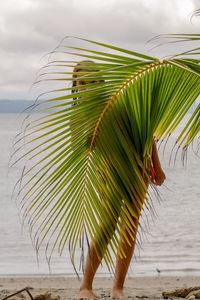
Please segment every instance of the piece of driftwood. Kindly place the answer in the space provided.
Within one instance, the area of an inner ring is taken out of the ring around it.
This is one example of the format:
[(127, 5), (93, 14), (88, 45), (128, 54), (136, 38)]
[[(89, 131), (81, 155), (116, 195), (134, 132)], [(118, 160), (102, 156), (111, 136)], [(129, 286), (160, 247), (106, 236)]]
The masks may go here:
[(200, 289), (198, 290), (196, 290), (189, 293), (186, 297), (186, 299), (191, 300), (196, 299), (200, 299)]
[(173, 298), (173, 297), (186, 298), (188, 295), (190, 293), (197, 290), (200, 290), (200, 286), (196, 287), (184, 288), (173, 290), (175, 291), (167, 292), (163, 292), (162, 295), (164, 299)]
[(51, 293), (47, 292), (46, 293), (37, 295), (34, 297), (34, 300), (60, 300), (60, 296), (51, 296)]

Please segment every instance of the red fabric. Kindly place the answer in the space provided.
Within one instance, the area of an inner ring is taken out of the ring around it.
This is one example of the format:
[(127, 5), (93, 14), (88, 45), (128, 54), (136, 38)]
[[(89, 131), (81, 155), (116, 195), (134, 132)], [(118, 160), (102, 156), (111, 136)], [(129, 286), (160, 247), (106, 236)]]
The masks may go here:
[(149, 172), (149, 174), (151, 178), (152, 181), (154, 182), (156, 178), (155, 170), (154, 169), (152, 165), (151, 166)]

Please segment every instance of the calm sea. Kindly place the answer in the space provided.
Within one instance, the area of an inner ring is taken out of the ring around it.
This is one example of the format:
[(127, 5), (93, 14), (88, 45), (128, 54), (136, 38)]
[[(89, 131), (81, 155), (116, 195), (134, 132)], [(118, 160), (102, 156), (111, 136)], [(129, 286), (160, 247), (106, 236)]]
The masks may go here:
[[(170, 142), (163, 157), (161, 148), (160, 155), (167, 178), (165, 185), (160, 190), (163, 200), (159, 203), (155, 199), (154, 204), (157, 215), (153, 220), (149, 217), (148, 234), (142, 236), (142, 245), (136, 249), (129, 273), (130, 276), (160, 276), (170, 275), (175, 276), (196, 275), (200, 275), (200, 159), (191, 151), (188, 152), (188, 159), (187, 166), (183, 168), (179, 154), (175, 167), (173, 164), (169, 165), (169, 160), (171, 147)], [(11, 200), (11, 194), (15, 183), (19, 175), (19, 167), (14, 167), (8, 172), (8, 163), (9, 157), (12, 151), (12, 141), (20, 126), (22, 119), (17, 119), (17, 114), (0, 114), (0, 276), (12, 274), (18, 275), (29, 274), (49, 274), (49, 269), (42, 251), (39, 257), (39, 265), (36, 258), (27, 227), (22, 228), (17, 207), (15, 200)], [(62, 257), (55, 255), (52, 260), (51, 269), (52, 274), (74, 274), (73, 269), (69, 261), (68, 253)], [(105, 274), (107, 268), (103, 267), (99, 269), (99, 274)]]

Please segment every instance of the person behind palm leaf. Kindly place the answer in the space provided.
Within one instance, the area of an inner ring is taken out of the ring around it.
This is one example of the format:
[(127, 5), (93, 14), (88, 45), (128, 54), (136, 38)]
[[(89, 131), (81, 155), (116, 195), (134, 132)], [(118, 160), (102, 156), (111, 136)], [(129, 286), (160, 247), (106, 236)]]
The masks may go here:
[[(137, 229), (138, 227), (141, 210), (135, 209), (137, 215), (137, 219), (133, 217), (134, 224), (136, 224), (136, 228), (134, 232), (134, 240), (130, 237), (131, 244), (121, 239), (121, 246), (125, 254), (123, 258), (119, 255), (117, 256), (115, 269), (115, 273), (112, 290), (112, 296), (115, 298), (119, 298), (123, 297), (123, 289), (124, 283), (133, 253), (135, 245)], [(100, 264), (103, 257), (103, 253), (101, 259), (97, 253), (94, 243), (90, 243), (89, 249), (86, 260), (84, 275), (81, 283), (80, 290), (80, 298), (92, 298), (97, 297), (92, 290), (92, 285), (95, 274)], [(152, 154), (149, 160), (148, 173), (152, 183), (156, 185), (162, 185), (165, 179), (166, 178), (161, 166), (155, 142), (153, 138), (152, 147)], [(81, 73), (87, 72), (92, 70), (86, 68), (87, 64), (90, 65), (94, 62), (91, 61), (83, 61), (78, 63), (73, 72), (73, 80), (72, 87), (75, 88), (71, 91), (75, 94), (75, 93), (87, 88), (87, 84), (95, 83), (95, 81), (86, 80), (83, 74), (83, 79), (81, 79)], [(106, 170), (99, 170), (99, 179), (103, 181), (103, 182), (106, 187)], [(149, 183), (148, 179), (142, 173), (146, 187), (146, 192), (140, 197), (145, 199)], [(77, 105), (80, 103), (81, 99), (77, 97), (74, 97), (74, 101), (77, 101), (72, 105)], [(100, 228), (102, 228), (102, 236), (104, 235), (103, 230), (104, 224), (100, 224)], [(102, 197), (103, 199), (103, 189), (102, 191), (98, 191)], [(73, 134), (73, 127), (72, 129), (72, 136)], [(127, 231), (127, 237), (129, 234)], [(110, 242), (107, 240), (107, 244)], [(134, 207), (134, 200), (133, 205)]]

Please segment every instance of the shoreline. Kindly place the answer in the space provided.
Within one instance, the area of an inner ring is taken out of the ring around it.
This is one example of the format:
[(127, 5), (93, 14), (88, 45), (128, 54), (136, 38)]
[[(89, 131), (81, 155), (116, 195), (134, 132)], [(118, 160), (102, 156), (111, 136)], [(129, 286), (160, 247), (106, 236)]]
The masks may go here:
[[(0, 276), (0, 300), (16, 291), (17, 291), (26, 287), (32, 287), (31, 292), (33, 296), (50, 292), (54, 296), (60, 296), (60, 299), (78, 299), (79, 295), (79, 291), (80, 281), (75, 277), (48, 275), (43, 276), (39, 275), (34, 276), (30, 275), (31, 276)], [(200, 286), (200, 276), (171, 277), (166, 277), (162, 276), (150, 277), (135, 277), (127, 278), (125, 285), (125, 299), (136, 299), (141, 298), (158, 299), (162, 299), (162, 292), (169, 292), (181, 288), (187, 288)], [(97, 277), (94, 281), (94, 292), (98, 295), (98, 299), (111, 299), (110, 294), (113, 278)], [(25, 292), (10, 299), (17, 300), (24, 299), (23, 294), (29, 300)]]

